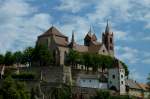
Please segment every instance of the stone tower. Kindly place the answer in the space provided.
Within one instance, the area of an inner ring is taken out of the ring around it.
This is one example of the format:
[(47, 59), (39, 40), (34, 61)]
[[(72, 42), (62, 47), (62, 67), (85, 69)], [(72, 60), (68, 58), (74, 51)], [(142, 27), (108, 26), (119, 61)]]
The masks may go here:
[(111, 32), (110, 26), (108, 22), (108, 21), (107, 19), (107, 23), (105, 31), (102, 35), (102, 43), (105, 44), (106, 48), (111, 56), (114, 56), (114, 43), (113, 32)]
[(123, 66), (120, 61), (116, 59), (114, 65), (114, 67), (109, 69), (108, 72), (108, 85), (109, 89), (114, 90), (118, 92), (122, 95), (126, 93), (125, 80), (125, 70)]

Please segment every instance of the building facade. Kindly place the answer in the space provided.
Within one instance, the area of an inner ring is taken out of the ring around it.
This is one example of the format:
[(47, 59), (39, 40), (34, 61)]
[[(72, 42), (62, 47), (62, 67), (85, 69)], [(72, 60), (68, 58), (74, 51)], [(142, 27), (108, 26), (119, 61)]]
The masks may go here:
[(77, 44), (74, 38), (74, 33), (72, 33), (72, 38), (70, 42), (68, 41), (68, 37), (64, 35), (57, 29), (53, 26), (44, 33), (42, 35), (38, 36), (37, 44), (39, 45), (40, 44), (47, 46), (49, 50), (51, 50), (55, 59), (55, 63), (59, 65), (64, 65), (65, 61), (65, 58), (69, 50), (69, 49), (73, 49), (79, 52), (84, 52), (95, 53), (100, 54), (109, 55), (113, 57), (114, 57), (114, 43), (113, 32), (111, 32), (110, 26), (108, 22), (107, 23), (106, 27), (105, 32), (102, 33), (102, 42), (100, 42), (98, 41), (96, 36), (94, 32), (93, 34), (90, 28), (89, 32), (85, 35), (84, 41), (84, 45)]
[[(93, 34), (90, 28), (89, 32), (85, 35), (84, 41), (84, 45), (78, 44), (77, 43), (74, 38), (74, 32), (72, 33), (72, 37), (70, 42), (68, 41), (68, 37), (64, 35), (57, 29), (53, 26), (48, 30), (44, 33), (42, 35), (38, 36), (37, 45), (41, 45), (40, 44), (47, 46), (49, 50), (51, 50), (53, 54), (54, 59), (56, 64), (60, 65), (64, 65), (67, 53), (68, 53), (70, 49), (72, 49), (78, 52), (84, 52), (100, 54), (104, 55), (108, 55), (112, 57), (116, 57), (114, 55), (114, 35), (112, 31), (111, 30), (110, 25), (107, 20), (107, 26), (106, 24), (105, 32), (102, 33), (102, 42), (98, 41), (96, 36), (94, 32)], [(102, 89), (112, 88), (117, 89), (115, 90), (121, 93), (119, 94), (124, 94), (125, 92), (125, 71), (120, 61), (116, 61), (115, 67), (114, 68), (108, 69), (108, 74), (106, 78), (109, 80), (106, 82), (100, 82), (98, 78), (89, 78), (89, 75), (86, 75), (86, 77), (77, 76), (80, 78), (78, 79), (76, 79), (77, 85), (81, 87), (97, 88)], [(98, 75), (94, 76), (95, 77)]]

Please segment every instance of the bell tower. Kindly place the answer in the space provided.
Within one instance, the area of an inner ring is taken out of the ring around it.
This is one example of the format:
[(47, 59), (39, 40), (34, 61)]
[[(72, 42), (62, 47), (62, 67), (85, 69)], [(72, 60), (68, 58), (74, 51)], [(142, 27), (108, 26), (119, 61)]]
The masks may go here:
[(110, 25), (107, 19), (107, 23), (105, 31), (102, 35), (102, 42), (106, 47), (106, 48), (111, 56), (114, 56), (114, 43), (113, 32), (111, 32)]

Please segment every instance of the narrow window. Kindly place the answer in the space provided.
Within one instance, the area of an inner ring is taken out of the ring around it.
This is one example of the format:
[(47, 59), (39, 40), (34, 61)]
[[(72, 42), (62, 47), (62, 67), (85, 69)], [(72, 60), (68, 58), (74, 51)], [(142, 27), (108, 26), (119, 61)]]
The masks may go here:
[(91, 82), (91, 80), (88, 81)]
[(105, 52), (105, 50), (102, 51)]
[(110, 43), (112, 43), (112, 38), (110, 38)]
[(121, 75), (121, 78), (123, 78), (123, 75)]
[(121, 81), (122, 86), (123, 85), (123, 81)]
[(112, 78), (115, 79), (115, 75), (112, 75)]

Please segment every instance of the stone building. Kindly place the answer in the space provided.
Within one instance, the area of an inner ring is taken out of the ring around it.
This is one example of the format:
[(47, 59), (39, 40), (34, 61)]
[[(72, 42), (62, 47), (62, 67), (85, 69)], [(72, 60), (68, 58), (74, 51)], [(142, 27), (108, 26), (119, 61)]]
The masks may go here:
[(84, 39), (84, 45), (77, 44), (77, 43), (74, 38), (74, 33), (72, 33), (72, 37), (71, 42), (68, 41), (68, 37), (64, 35), (57, 29), (53, 26), (44, 33), (42, 35), (38, 36), (37, 44), (41, 44), (47, 46), (53, 53), (53, 55), (55, 59), (55, 63), (59, 65), (63, 65), (65, 61), (65, 58), (69, 50), (69, 49), (73, 49), (79, 52), (84, 52), (95, 53), (100, 54), (109, 55), (113, 57), (114, 55), (114, 45), (113, 32), (111, 32), (110, 26), (108, 22), (106, 27), (105, 32), (102, 33), (102, 42), (98, 42), (96, 35), (93, 33), (92, 32), (90, 28), (89, 32), (86, 35)]
[[(95, 33), (92, 33), (91, 28), (89, 31), (85, 36), (83, 45), (77, 43), (74, 38), (74, 32), (72, 33), (72, 37), (70, 42), (68, 41), (68, 37), (64, 35), (57, 29), (53, 26), (44, 33), (42, 35), (38, 36), (37, 44), (39, 45), (41, 44), (47, 46), (49, 50), (51, 50), (55, 59), (55, 63), (58, 65), (64, 65), (67, 53), (68, 53), (70, 49), (72, 49), (79, 52), (86, 52), (99, 54), (108, 55), (112, 57), (116, 57), (114, 55), (114, 35), (112, 31), (111, 30), (110, 25), (107, 20), (107, 26), (106, 24), (105, 32), (102, 33), (102, 41), (100, 42), (98, 41), (96, 36)], [(91, 76), (87, 74), (84, 77), (80, 76), (74, 77), (80, 79), (74, 79), (74, 80), (77, 84), (77, 86), (90, 88), (94, 88), (103, 89), (112, 88), (117, 89), (115, 90), (121, 94), (124, 94), (125, 92), (125, 71), (122, 65), (119, 60), (116, 60), (115, 67), (112, 68), (107, 71), (108, 72), (106, 76), (107, 82), (98, 82), (100, 81), (96, 79), (100, 78), (101, 78), (101, 76), (100, 74)], [(75, 71), (71, 70), (72, 73), (69, 74), (75, 74), (73, 72)], [(64, 79), (66, 79), (65, 76)], [(81, 74), (76, 74), (79, 75)], [(73, 75), (72, 76), (73, 79)], [(98, 75), (98, 78), (97, 77)]]
[(125, 78), (125, 70), (120, 61), (118, 60), (116, 60), (114, 66), (115, 64), (115, 67), (108, 69), (108, 86), (109, 88), (117, 91), (121, 93), (119, 94), (125, 94), (126, 93), (125, 80), (126, 76)]

